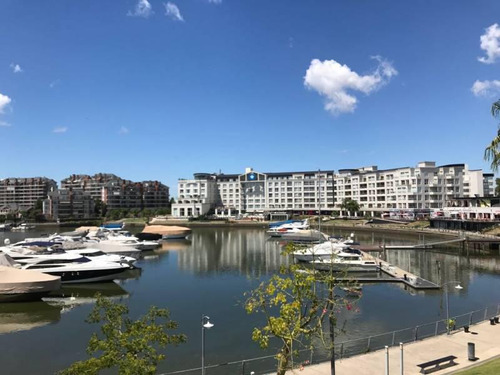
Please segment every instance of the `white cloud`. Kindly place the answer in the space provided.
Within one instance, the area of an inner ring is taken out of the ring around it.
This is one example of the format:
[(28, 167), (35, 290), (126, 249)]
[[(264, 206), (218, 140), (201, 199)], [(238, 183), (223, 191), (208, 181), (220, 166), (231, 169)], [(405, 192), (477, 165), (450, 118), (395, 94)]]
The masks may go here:
[(488, 64), (495, 63), (496, 59), (500, 57), (500, 26), (496, 23), (486, 29), (485, 34), (481, 35), (480, 40), (481, 43), (480, 46), (486, 53), (487, 57), (478, 57), (478, 61)]
[(0, 120), (0, 127), (10, 127), (11, 125), (10, 123), (3, 121)]
[(118, 133), (121, 135), (125, 135), (129, 133), (129, 129), (123, 126), (122, 126), (119, 131)]
[(138, 0), (138, 2), (135, 7), (133, 11), (128, 11), (127, 16), (130, 16), (147, 18), (153, 14), (155, 13), (153, 12), (151, 4), (147, 1), (149, 0)]
[(378, 60), (378, 66), (371, 74), (361, 75), (353, 71), (346, 65), (342, 65), (334, 60), (329, 60), (321, 61), (317, 59), (312, 60), (304, 78), (304, 84), (307, 88), (315, 90), (321, 95), (326, 97), (325, 109), (333, 114), (338, 114), (346, 112), (352, 112), (356, 109), (357, 99), (351, 92), (358, 91), (368, 95), (388, 83), (392, 77), (398, 74), (397, 70), (393, 67), (391, 63), (383, 59), (379, 56), (373, 56), (372, 59)]
[(289, 37), (288, 43), (289, 47), (289, 48), (293, 48), (294, 46), (294, 42), (295, 42), (293, 37)]
[(68, 129), (68, 127), (57, 127), (53, 129), (53, 133), (66, 133)]
[(10, 104), (12, 100), (11, 99), (11, 98), (6, 95), (4, 95), (0, 93), (0, 113), (3, 113), (6, 106)]
[(165, 15), (176, 21), (184, 21), (179, 9), (174, 3), (168, 2), (164, 3), (165, 9)]
[(500, 80), (496, 80), (488, 81), (489, 80), (482, 81), (476, 80), (472, 86), (471, 90), (475, 96), (493, 97), (500, 94)]
[(222, 0), (208, 0), (209, 3), (217, 4), (221, 4), (222, 2)]
[(59, 79), (55, 79), (57, 80), (52, 81), (49, 85), (50, 88), (54, 88), (55, 86), (59, 85), (61, 81)]
[(23, 72), (23, 69), (19, 66), (21, 65), (17, 64), (11, 63), (10, 66), (12, 69), (14, 73), (18, 73)]

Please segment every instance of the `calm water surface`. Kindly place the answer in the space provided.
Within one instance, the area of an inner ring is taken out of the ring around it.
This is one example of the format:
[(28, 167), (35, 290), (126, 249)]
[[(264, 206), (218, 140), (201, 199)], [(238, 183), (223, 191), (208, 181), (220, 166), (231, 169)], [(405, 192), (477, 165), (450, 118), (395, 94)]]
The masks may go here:
[[(85, 349), (89, 338), (95, 327), (84, 322), (93, 305), (93, 296), (98, 291), (128, 305), (133, 317), (141, 315), (152, 305), (168, 308), (173, 319), (180, 323), (180, 331), (188, 335), (188, 343), (166, 349), (167, 359), (159, 365), (159, 373), (200, 366), (201, 336), (200, 316), (207, 314), (215, 325), (206, 335), (206, 363), (211, 364), (233, 361), (265, 355), (251, 339), (251, 330), (259, 323), (260, 317), (246, 314), (242, 306), (244, 293), (277, 271), (282, 264), (287, 264), (289, 260), (280, 256), (280, 242), (268, 240), (264, 229), (203, 228), (194, 230), (190, 240), (164, 243), (160, 250), (146, 254), (137, 264), (143, 270), (131, 274), (129, 279), (108, 283), (73, 286), (41, 302), (14, 304), (0, 304), (0, 360), (3, 374), (52, 374), (75, 361), (86, 358)], [(440, 248), (432, 251), (412, 250), (389, 250), (387, 256), (390, 262), (436, 283), (458, 280), (464, 288), (462, 291), (450, 290), (450, 314), (455, 315), (500, 304), (500, 258), (497, 251), (462, 254), (459, 246)], [(363, 297), (358, 303), (359, 310), (345, 315), (345, 332), (340, 334), (339, 341), (358, 338), (435, 321), (446, 317), (444, 291), (415, 291), (398, 284), (378, 283), (363, 285)], [(396, 243), (412, 244), (423, 240), (422, 235), (409, 235), (357, 232), (355, 238), (363, 244)], [(37, 236), (37, 232), (26, 233), (0, 233), (0, 241), (7, 237), (16, 242), (26, 236)], [(234, 368), (218, 368), (206, 374), (234, 374)], [(426, 235), (425, 241), (429, 242), (440, 237)], [(350, 234), (328, 229), (329, 234)]]

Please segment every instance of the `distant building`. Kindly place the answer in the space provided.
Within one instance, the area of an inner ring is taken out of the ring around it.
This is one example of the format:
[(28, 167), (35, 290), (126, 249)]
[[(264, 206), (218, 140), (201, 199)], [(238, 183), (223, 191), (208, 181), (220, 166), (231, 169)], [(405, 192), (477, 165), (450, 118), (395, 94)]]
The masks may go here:
[(195, 217), (209, 213), (224, 216), (238, 215), (244, 213), (265, 213), (280, 212), (302, 214), (321, 212), (348, 215), (353, 214), (342, 210), (342, 204), (347, 198), (359, 202), (360, 210), (355, 216), (371, 216), (384, 215), (405, 218), (413, 218), (429, 216), (432, 211), (446, 206), (452, 198), (463, 197), (494, 196), (494, 175), (480, 170), (470, 170), (466, 164), (454, 164), (438, 166), (432, 161), (420, 162), (415, 168), (409, 167), (381, 170), (374, 166), (352, 169), (341, 169), (335, 174), (333, 170), (325, 171), (318, 171), (271, 173), (256, 172), (249, 168), (242, 174), (215, 174), (197, 173), (192, 180), (179, 179), (178, 184), (178, 202), (172, 206), (172, 216), (177, 217)]
[(107, 209), (129, 209), (133, 208), (140, 209), (147, 208), (151, 209), (169, 207), (169, 187), (158, 181), (133, 182), (129, 180), (125, 180), (113, 174), (99, 173), (93, 176), (82, 174), (72, 175), (61, 181), (61, 188), (66, 189), (71, 188), (76, 189), (80, 189), (91, 196), (95, 201), (99, 200), (106, 204)]
[(38, 200), (44, 200), (50, 192), (57, 189), (57, 184), (54, 180), (44, 177), (33, 177), (31, 178), (8, 178), (0, 180), (0, 206), (5, 207), (8, 205), (14, 205), (16, 211), (25, 211), (35, 207)]
[(361, 214), (374, 215), (378, 212), (383, 212), (395, 209), (405, 210), (424, 209), (438, 209), (446, 206), (449, 200), (458, 197), (473, 197), (493, 194), (492, 189), (491, 174), (483, 175), (482, 170), (470, 170), (466, 164), (455, 164), (436, 166), (435, 162), (421, 162), (414, 168), (407, 167), (384, 170), (378, 170), (376, 166), (353, 169), (339, 170), (335, 177), (335, 205), (339, 208), (345, 198), (356, 200), (360, 205)]
[(319, 210), (330, 211), (334, 209), (333, 180), (333, 171), (319, 171), (268, 173), (257, 172), (247, 167), (244, 174), (213, 174), (201, 173), (195, 174), (193, 180), (179, 179), (178, 184), (178, 202), (172, 205), (172, 216), (177, 217), (195, 217), (212, 212), (224, 216), (228, 216), (246, 213), (265, 213), (277, 211), (282, 211), (298, 213), (308, 213)]
[(70, 220), (89, 219), (95, 217), (95, 203), (90, 194), (82, 189), (78, 188), (65, 188), (50, 192), (47, 198), (43, 203), (43, 212), (46, 218), (50, 220)]

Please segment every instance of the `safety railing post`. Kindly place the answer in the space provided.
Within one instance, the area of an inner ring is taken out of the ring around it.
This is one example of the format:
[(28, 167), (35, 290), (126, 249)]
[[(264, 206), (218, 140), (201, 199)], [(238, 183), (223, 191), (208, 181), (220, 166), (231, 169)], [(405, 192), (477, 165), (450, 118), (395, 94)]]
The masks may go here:
[(485, 308), (484, 319), (482, 320), (486, 320), (487, 318), (487, 314), (488, 308)]
[(370, 351), (370, 347), (371, 337), (372, 336), (368, 337), (367, 346), (367, 350), (365, 351), (369, 352)]
[(418, 330), (419, 326), (416, 326), (415, 328), (414, 337), (414, 341), (417, 341), (418, 339)]
[(438, 332), (438, 328), (439, 322), (438, 320), (435, 325), (435, 334), (433, 335), (437, 336)]
[(469, 316), (469, 326), (473, 325), (472, 324), (472, 320), (473, 312), (471, 312)]
[(242, 362), (242, 368), (241, 366), (242, 372), (241, 370), (241, 375), (245, 375), (245, 372), (246, 362), (244, 359)]
[(395, 342), (395, 333), (397, 332), (393, 331), (392, 339), (392, 343), (391, 346), (394, 346)]
[(313, 362), (314, 348), (311, 348), (310, 355), (310, 362), (308, 363), (312, 364)]

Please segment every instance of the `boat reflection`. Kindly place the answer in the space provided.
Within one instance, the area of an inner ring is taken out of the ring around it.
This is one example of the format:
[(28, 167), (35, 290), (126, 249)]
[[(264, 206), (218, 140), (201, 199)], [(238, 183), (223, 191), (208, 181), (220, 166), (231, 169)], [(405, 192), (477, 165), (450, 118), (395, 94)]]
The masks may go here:
[(52, 306), (57, 306), (62, 307), (62, 312), (65, 312), (77, 306), (81, 305), (94, 303), (96, 300), (96, 296), (98, 293), (104, 297), (114, 300), (121, 300), (124, 298), (128, 298), (129, 293), (119, 285), (114, 282), (108, 283), (101, 283), (79, 284), (62, 287), (59, 291), (52, 293), (47, 297), (42, 300)]
[(159, 254), (164, 253), (170, 251), (182, 251), (188, 249), (191, 245), (191, 241), (186, 239), (170, 239), (172, 240), (168, 240), (162, 241), (161, 245), (162, 246), (153, 251)]
[(4, 304), (0, 304), (0, 334), (12, 333), (13, 332), (24, 331), (43, 326), (59, 321), (61, 316), (61, 307), (51, 305), (44, 302), (41, 301), (37, 302), (12, 303)]

